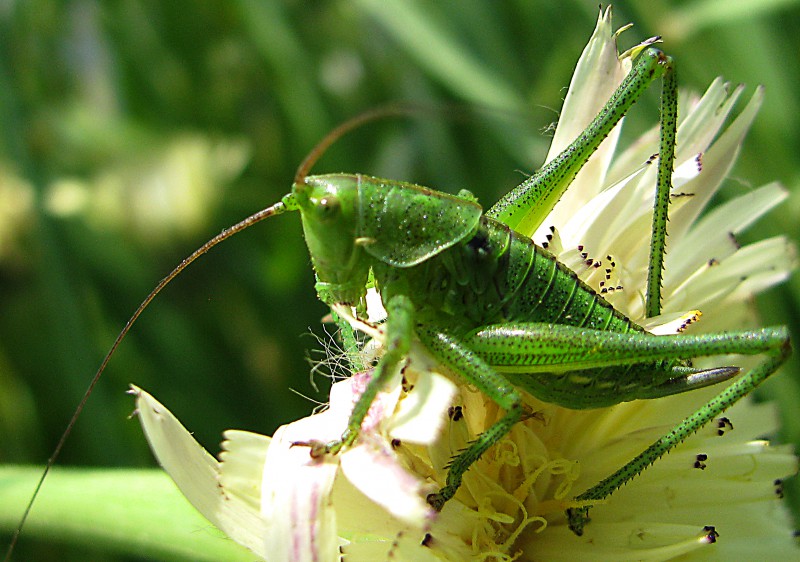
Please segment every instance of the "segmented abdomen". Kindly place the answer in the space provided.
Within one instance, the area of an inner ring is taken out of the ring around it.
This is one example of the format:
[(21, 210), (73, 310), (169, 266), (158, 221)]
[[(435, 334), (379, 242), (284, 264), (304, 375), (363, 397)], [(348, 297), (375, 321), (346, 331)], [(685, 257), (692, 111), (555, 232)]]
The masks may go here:
[(546, 250), (536, 245), (529, 239), (511, 230), (505, 225), (483, 216), (476, 232), (467, 240), (416, 266), (398, 273), (410, 283), (411, 297), (418, 309), (453, 314), (463, 327), (465, 320), (469, 320), (470, 328), (493, 323), (508, 322), (543, 322), (563, 324), (617, 332), (640, 331), (639, 327), (622, 314)]

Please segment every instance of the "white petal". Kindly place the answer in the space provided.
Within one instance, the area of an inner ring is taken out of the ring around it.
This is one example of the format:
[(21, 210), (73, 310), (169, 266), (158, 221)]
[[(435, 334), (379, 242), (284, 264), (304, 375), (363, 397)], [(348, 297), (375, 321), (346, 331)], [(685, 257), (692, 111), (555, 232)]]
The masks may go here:
[(263, 537), (264, 549), (272, 560), (290, 560), (299, 562), (338, 559), (338, 543), (335, 510), (329, 499), (338, 468), (338, 457), (328, 456), (318, 459), (312, 459), (308, 447), (292, 445), (296, 442), (317, 438), (323, 441), (341, 436), (342, 427), (341, 423), (328, 424), (330, 410), (278, 428), (274, 436), (265, 461), (262, 485), (262, 513), (266, 527)]
[(700, 310), (692, 310), (690, 311), (685, 311), (662, 314), (655, 317), (647, 318), (642, 325), (646, 330), (655, 335), (665, 335), (678, 334), (684, 330), (691, 324), (699, 320), (701, 316)]
[(377, 323), (386, 319), (387, 313), (383, 305), (379, 293), (373, 288), (369, 288), (367, 291), (366, 298), (368, 317), (369, 322)]
[[(562, 151), (584, 131), (616, 89), (630, 69), (630, 59), (619, 60), (617, 52), (616, 37), (611, 28), (611, 8), (600, 14), (595, 30), (577, 64), (559, 119), (546, 161), (550, 161)], [(598, 192), (601, 187), (615, 149), (620, 129), (619, 124), (609, 135), (579, 173), (562, 198), (545, 221), (546, 225), (560, 225), (578, 208)], [(536, 239), (540, 238), (542, 234), (536, 233)]]
[[(707, 147), (723, 123), (740, 91), (736, 90), (733, 95), (727, 96), (724, 84), (718, 80), (710, 88), (679, 127), (676, 160), (678, 164), (676, 182), (682, 192), (693, 193), (691, 198), (673, 201), (670, 211), (670, 240), (680, 240), (688, 227), (696, 218), (721, 184), (734, 162), (742, 139), (757, 111), (761, 100), (761, 91), (757, 90), (748, 105), (712, 147)], [(621, 258), (629, 269), (640, 269), (646, 266), (648, 240), (635, 234), (649, 230), (643, 227), (650, 222), (654, 194), (656, 166), (649, 166), (647, 170), (633, 182), (628, 183), (595, 223), (603, 226), (603, 238), (596, 237), (599, 253), (609, 252)], [(652, 145), (643, 151), (641, 143), (635, 144), (638, 159), (657, 150), (657, 135), (655, 129), (646, 136)], [(702, 153), (703, 168), (700, 174), (684, 172), (696, 166), (697, 153)], [(609, 177), (618, 177), (624, 170), (616, 163)], [(619, 161), (630, 167), (630, 157), (623, 154)], [(640, 286), (639, 282), (629, 285)]]
[(268, 448), (271, 442), (271, 438), (260, 434), (237, 430), (228, 430), (223, 433), (225, 439), (222, 444), (219, 482), (225, 490), (228, 495), (234, 495), (250, 505), (254, 511), (260, 511), (260, 507), (262, 491), (261, 487), (264, 465)]
[(388, 443), (362, 439), (360, 443), (342, 455), (341, 464), (343, 472), (350, 482), (366, 496), (402, 521), (421, 529), (427, 520), (433, 517), (435, 513), (423, 498), (431, 491), (418, 476), (412, 474), (403, 467)]
[(687, 206), (670, 213), (670, 236), (680, 239), (695, 221), (711, 198), (719, 188), (733, 166), (738, 156), (744, 137), (748, 131), (763, 101), (763, 89), (759, 88), (755, 92), (747, 105), (731, 124), (714, 143), (708, 150), (694, 150), (687, 157), (699, 152), (703, 152), (703, 170), (699, 177), (683, 186), (682, 190), (694, 194), (691, 206)]
[(742, 86), (737, 86), (733, 92), (729, 92), (730, 85), (717, 77), (709, 86), (706, 91), (697, 103), (687, 105), (688, 113), (682, 119), (679, 126), (676, 147), (676, 158), (680, 160), (687, 159), (698, 153), (705, 152), (717, 136), (727, 119), (734, 106), (744, 89)]
[(235, 496), (228, 496), (218, 483), (219, 463), (197, 443), (191, 435), (167, 409), (146, 392), (132, 385), (132, 392), (136, 397), (137, 413), (149, 443), (160, 464), (175, 482), (181, 491), (195, 508), (212, 523), (235, 541), (248, 548), (265, 559), (267, 552), (263, 549), (264, 524), (258, 513), (246, 502)]
[(611, 8), (600, 14), (595, 29), (576, 66), (546, 161), (550, 161), (566, 148), (573, 140), (583, 132), (615, 90), (628, 71), (619, 61), (616, 45), (616, 38), (611, 26)]
[(646, 160), (624, 178), (605, 189), (581, 207), (575, 209), (569, 219), (565, 220), (561, 233), (566, 247), (572, 247), (592, 241), (592, 250), (602, 257), (609, 247), (609, 233), (616, 232), (615, 222), (620, 220), (627, 221), (628, 217), (621, 214), (621, 208), (625, 206), (627, 198), (622, 194), (627, 190), (633, 189), (630, 184), (652, 165)]
[[(706, 152), (725, 121), (741, 91), (738, 87), (730, 97), (727, 91), (728, 85), (718, 78), (712, 83), (699, 101), (685, 103), (683, 93), (679, 99), (679, 123), (677, 136), (675, 160), (678, 166), (695, 159), (697, 155)], [(658, 153), (659, 126), (656, 126), (643, 135), (620, 155), (616, 157), (609, 173), (609, 178), (617, 178), (627, 173), (641, 162)], [(629, 206), (624, 212), (628, 215), (639, 212), (651, 211), (656, 178), (656, 168), (652, 167), (639, 181), (633, 194), (628, 196)]]
[(716, 208), (696, 223), (685, 236), (676, 239), (667, 256), (666, 261), (664, 286), (675, 286), (687, 275), (688, 271), (699, 267), (712, 259), (719, 261), (727, 257), (738, 248), (730, 234), (737, 234), (743, 231), (754, 222), (787, 198), (788, 192), (779, 183), (771, 183), (731, 200)]
[[(339, 544), (336, 505), (331, 499), (339, 467), (351, 469), (355, 462), (357, 478), (362, 481), (358, 468), (369, 463), (377, 471), (379, 465), (387, 479), (392, 468), (403, 473), (395, 473), (395, 479), (413, 479), (416, 486), (414, 498), (420, 502), (418, 490), (419, 482), (398, 466), (388, 467), (388, 463), (359, 457), (359, 445), (336, 456), (327, 455), (319, 459), (312, 459), (306, 446), (292, 446), (297, 442), (319, 441), (326, 442), (341, 438), (354, 405), (370, 378), (368, 373), (356, 373), (351, 377), (332, 386), (330, 409), (278, 428), (267, 453), (262, 486), (262, 511), (266, 524), (265, 548), (277, 560), (333, 560), (338, 554)], [(388, 391), (378, 393), (362, 426), (361, 441), (365, 440), (394, 410), (400, 391), (399, 369)], [(396, 506), (408, 514), (408, 506)], [(420, 517), (418, 511), (409, 517)]]
[(420, 540), (417, 536), (411, 537), (403, 534), (393, 541), (378, 541), (365, 539), (361, 542), (353, 542), (343, 547), (342, 552), (346, 561), (351, 562), (370, 562), (388, 560), (400, 562), (441, 562), (442, 558), (436, 555), (433, 550), (422, 545)]
[(391, 424), (388, 429), (390, 436), (405, 442), (420, 444), (431, 444), (438, 437), (449, 407), (456, 392), (456, 387), (450, 380), (443, 376), (430, 372), (420, 374), (413, 389), (405, 399), (401, 401), (397, 411), (391, 420)]
[(565, 525), (546, 529), (547, 540), (537, 544), (534, 536), (525, 552), (533, 559), (559, 561), (585, 560), (614, 562), (651, 560), (655, 561), (670, 560), (700, 549), (705, 553), (717, 545), (709, 546), (701, 527), (689, 525), (632, 522), (616, 523), (605, 523), (593, 521), (582, 537), (577, 538)]
[(693, 157), (681, 163), (678, 160), (674, 170), (672, 180), (673, 186), (673, 190), (679, 190), (688, 182), (698, 177), (702, 169), (702, 158), (701, 154), (695, 154)]
[[(390, 419), (396, 408), (402, 389), (402, 376), (401, 371), (402, 365), (398, 365), (395, 372), (386, 383), (385, 387), (374, 398), (366, 416), (362, 423), (362, 433), (380, 430), (385, 422)], [(349, 404), (346, 403), (346, 398), (342, 398), (343, 407), (349, 416), (357, 400), (364, 392), (371, 379), (371, 371), (361, 373), (354, 373), (348, 380), (338, 383), (341, 387), (344, 382), (351, 384)], [(331, 397), (331, 408), (337, 407), (338, 400), (332, 388)]]
[(720, 302), (724, 296), (731, 294), (737, 287), (751, 276), (755, 276), (776, 271), (784, 272), (792, 266), (790, 256), (787, 252), (786, 238), (775, 237), (742, 247), (726, 259), (714, 265), (705, 265), (671, 295), (668, 300), (669, 310), (696, 307), (709, 314), (708, 305), (714, 302)]

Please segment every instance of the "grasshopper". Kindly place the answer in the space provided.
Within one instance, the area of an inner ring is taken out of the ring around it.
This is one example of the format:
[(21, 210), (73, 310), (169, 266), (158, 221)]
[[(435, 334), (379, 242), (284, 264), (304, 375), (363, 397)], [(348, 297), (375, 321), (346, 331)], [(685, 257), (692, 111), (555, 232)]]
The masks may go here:
[[(438, 511), (457, 493), (465, 471), (519, 421), (534, 414), (525, 406), (523, 390), (540, 399), (574, 409), (598, 408), (636, 399), (655, 399), (728, 381), (741, 372), (735, 365), (702, 370), (691, 366), (692, 358), (725, 354), (764, 355), (764, 359), (627, 464), (575, 498), (566, 516), (575, 534), (582, 534), (592, 504), (603, 500), (756, 387), (779, 368), (791, 351), (786, 327), (697, 335), (654, 336), (621, 313), (546, 249), (517, 231), (535, 231), (569, 186), (579, 170), (633, 104), (654, 81), (662, 78), (661, 129), (646, 304), (647, 316), (657, 316), (661, 309), (661, 284), (677, 122), (677, 83), (672, 58), (650, 46), (638, 56), (629, 74), (588, 128), (557, 157), (505, 196), (486, 213), (468, 192), (454, 196), (408, 183), (355, 174), (307, 175), (311, 164), (302, 166), (289, 193), (276, 203), (222, 232), (190, 255), (156, 286), (128, 321), (95, 375), (94, 385), (116, 348), (144, 309), (169, 282), (198, 257), (226, 238), (269, 217), (299, 210), (316, 277), (318, 297), (330, 307), (348, 306), (363, 312), (368, 283), (371, 276), (387, 311), (384, 351), (341, 436), (333, 442), (308, 441), (294, 444), (308, 447), (313, 458), (338, 453), (357, 441), (362, 423), (379, 390), (406, 357), (415, 338), (458, 379), (477, 388), (504, 409), (505, 415), (452, 460), (444, 487), (426, 499)], [(77, 417), (80, 407), (43, 473), (45, 477)]]
[(764, 354), (764, 360), (624, 466), (575, 498), (575, 506), (566, 512), (571, 530), (581, 536), (592, 502), (601, 501), (761, 383), (783, 363), (791, 351), (786, 327), (700, 335), (653, 336), (621, 313), (545, 249), (516, 231), (536, 229), (589, 157), (650, 83), (662, 77), (660, 147), (646, 301), (648, 318), (661, 312), (661, 283), (677, 121), (677, 86), (673, 60), (652, 46), (640, 54), (629, 74), (588, 128), (557, 157), (486, 212), (467, 194), (452, 196), (415, 185), (360, 175), (329, 175), (296, 177), (292, 192), (271, 208), (271, 214), (300, 210), (306, 240), (317, 277), (317, 293), (326, 304), (361, 306), (371, 272), (387, 312), (385, 350), (340, 439), (329, 443), (308, 441), (312, 456), (334, 454), (354, 443), (375, 395), (408, 352), (413, 338), (418, 338), (432, 356), (464, 382), (479, 389), (506, 411), (501, 418), (452, 460), (444, 487), (426, 498), (438, 510), (456, 494), (466, 470), (519, 421), (528, 415), (520, 389), (548, 402), (575, 409), (599, 408), (637, 399), (655, 399), (727, 381), (741, 372), (736, 366), (700, 370), (691, 366), (692, 357), (726, 354)]

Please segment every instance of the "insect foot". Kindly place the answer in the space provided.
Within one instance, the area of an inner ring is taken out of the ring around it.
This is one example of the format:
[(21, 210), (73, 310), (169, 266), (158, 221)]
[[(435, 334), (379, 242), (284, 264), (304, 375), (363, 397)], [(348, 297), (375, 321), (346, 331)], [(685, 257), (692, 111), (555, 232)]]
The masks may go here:
[(303, 441), (296, 441), (291, 443), (292, 447), (310, 447), (310, 456), (315, 459), (321, 458), (327, 455), (336, 455), (346, 447), (350, 446), (355, 442), (357, 435), (347, 429), (341, 439), (325, 442), (315, 440)]
[(429, 494), (426, 498), (427, 503), (434, 509), (438, 512), (442, 510), (449, 498), (446, 498), (442, 493), (438, 492)]
[(338, 453), (341, 448), (341, 441), (327, 442), (315, 441), (296, 441), (291, 443), (291, 447), (307, 447), (310, 449), (309, 454), (314, 459), (319, 459), (330, 453)]
[(590, 506), (586, 506), (584, 507), (567, 509), (567, 519), (570, 530), (578, 536), (582, 536), (584, 532), (584, 526), (592, 520), (588, 515)]

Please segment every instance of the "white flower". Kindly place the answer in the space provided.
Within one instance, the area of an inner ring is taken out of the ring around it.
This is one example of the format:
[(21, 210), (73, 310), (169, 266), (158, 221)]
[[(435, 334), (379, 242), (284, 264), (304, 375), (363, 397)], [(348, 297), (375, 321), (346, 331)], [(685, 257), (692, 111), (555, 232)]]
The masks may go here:
[[(306, 447), (291, 447), (294, 442), (338, 438), (368, 374), (363, 372), (333, 386), (330, 409), (279, 429), (273, 439), (242, 432), (227, 431), (221, 463), (209, 457), (158, 402), (139, 390), (137, 407), (154, 451), (192, 503), (230, 537), (270, 560), (337, 560), (342, 552), (348, 560), (669, 560), (789, 559), (797, 556), (787, 512), (778, 500), (781, 479), (796, 472), (797, 460), (788, 446), (772, 446), (762, 437), (775, 433), (778, 423), (774, 407), (745, 399), (593, 509), (591, 521), (580, 538), (567, 529), (564, 512), (572, 498), (618, 469), (718, 391), (712, 388), (669, 397), (585, 411), (570, 410), (529, 398), (535, 416), (519, 424), (467, 471), (457, 495), (436, 515), (424, 503), (425, 494), (443, 485), (449, 460), (504, 413), (484, 395), (466, 386), (454, 387), (429, 363), (423, 350), (415, 349), (403, 374), (374, 403), (356, 445), (334, 457), (312, 460)], [(618, 128), (591, 159), (535, 236), (627, 315), (657, 334), (675, 333), (692, 323), (692, 331), (720, 331), (754, 326), (750, 296), (786, 278), (795, 265), (794, 248), (781, 236), (739, 248), (734, 236), (785, 198), (786, 193), (777, 183), (754, 189), (701, 217), (701, 212), (727, 176), (762, 99), (760, 89), (727, 128), (723, 127), (741, 91), (716, 80), (701, 98), (682, 96), (663, 294), (663, 315), (645, 321), (643, 307), (655, 172), (649, 161), (657, 149), (657, 128), (623, 151), (617, 151)], [(637, 49), (618, 56), (608, 9), (579, 61), (549, 154), (558, 154), (589, 122), (627, 73)]]
[[(390, 389), (379, 394), (370, 410), (357, 443), (339, 455), (312, 460), (308, 448), (294, 445), (311, 437), (324, 441), (339, 438), (354, 404), (369, 379), (370, 373), (358, 373), (333, 385), (329, 409), (279, 428), (272, 438), (241, 431), (226, 431), (220, 463), (207, 453), (168, 410), (147, 393), (133, 386), (136, 410), (152, 448), (160, 462), (192, 504), (212, 522), (232, 538), (267, 560), (336, 560), (341, 546), (348, 545), (349, 552), (365, 554), (367, 560), (398, 546), (406, 540), (398, 534), (397, 543), (374, 540), (388, 529), (397, 534), (406, 529), (412, 537), (422, 536), (435, 514), (424, 498), (434, 489), (408, 470), (395, 451), (397, 446), (431, 445), (438, 435), (456, 388), (448, 379), (429, 370), (421, 374), (408, 370), (404, 377), (396, 376)], [(401, 394), (401, 381), (414, 380), (414, 388)], [(418, 539), (411, 549), (422, 549)], [(429, 554), (424, 549), (418, 556)]]

